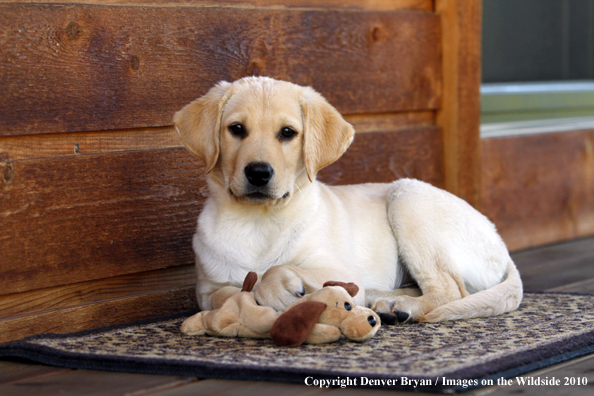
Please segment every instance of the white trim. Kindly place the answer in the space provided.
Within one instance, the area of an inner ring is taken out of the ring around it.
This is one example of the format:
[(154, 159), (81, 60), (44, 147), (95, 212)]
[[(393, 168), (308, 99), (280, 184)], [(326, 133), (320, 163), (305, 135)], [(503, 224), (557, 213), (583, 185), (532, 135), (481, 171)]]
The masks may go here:
[(485, 83), (481, 85), (480, 91), (481, 95), (494, 95), (517, 94), (531, 94), (553, 92), (573, 92), (594, 91), (594, 81), (574, 81), (564, 82), (559, 82), (511, 83)]
[(566, 118), (528, 121), (524, 121), (497, 123), (482, 124), (480, 127), (480, 138), (491, 138), (511, 136), (563, 132), (582, 130), (594, 129), (594, 117), (578, 117), (576, 118)]

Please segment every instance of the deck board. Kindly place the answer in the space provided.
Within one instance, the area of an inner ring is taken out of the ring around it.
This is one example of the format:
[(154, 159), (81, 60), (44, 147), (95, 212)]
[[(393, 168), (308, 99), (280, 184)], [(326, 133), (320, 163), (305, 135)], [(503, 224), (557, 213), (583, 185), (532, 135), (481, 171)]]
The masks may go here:
[(269, 382), (243, 381), (238, 381), (216, 380), (205, 380), (192, 383), (185, 386), (175, 388), (155, 393), (150, 396), (183, 396), (208, 395), (217, 396), (223, 394), (236, 394), (244, 396), (275, 396), (279, 395), (288, 396), (310, 396), (327, 394), (326, 390), (313, 387), (307, 387), (300, 384), (293, 384)]
[(0, 390), (4, 384), (5, 385), (22, 381), (33, 378), (44, 377), (70, 372), (71, 370), (36, 364), (19, 363), (12, 361), (0, 361)]
[[(583, 238), (562, 243), (558, 243), (538, 248), (529, 249), (511, 254), (520, 272), (526, 291), (538, 291), (558, 288), (562, 286), (594, 278), (594, 238)], [(578, 292), (581, 290), (573, 290)]]
[[(55, 368), (36, 364), (9, 360), (0, 362), (0, 394), (4, 396), (34, 394), (38, 396), (63, 395), (121, 395), (126, 394), (164, 396), (205, 395), (217, 395), (231, 393), (259, 396), (282, 394), (286, 396), (335, 395), (360, 395), (360, 389), (321, 389), (297, 384), (245, 381), (211, 380), (198, 380), (192, 377), (184, 377), (132, 374)], [(586, 293), (594, 293), (594, 236), (518, 252), (511, 254), (522, 275), (526, 290), (553, 290)], [(580, 395), (590, 395), (594, 389), (594, 355), (576, 359), (527, 374), (521, 377), (544, 378), (556, 377), (563, 382), (565, 378), (586, 378), (589, 384), (580, 386), (531, 386), (525, 385), (495, 386), (465, 393), (470, 396), (487, 395), (500, 396), (518, 394), (540, 396), (557, 395), (561, 389), (565, 394)], [(391, 394), (407, 395), (413, 392), (400, 392), (372, 389), (364, 392), (376, 396)], [(414, 393), (421, 396), (426, 393)]]
[(13, 376), (18, 377), (20, 371), (22, 378), (8, 383), (0, 384), (0, 395), (7, 396), (37, 395), (42, 396), (48, 395), (77, 396), (83, 395), (88, 396), (101, 396), (125, 394), (139, 395), (151, 393), (157, 390), (173, 388), (197, 381), (191, 377), (182, 377), (123, 373), (100, 371), (78, 370), (62, 370), (49, 375), (49, 371), (43, 375), (39, 373), (43, 371), (42, 366), (3, 362), (0, 372), (13, 371)]

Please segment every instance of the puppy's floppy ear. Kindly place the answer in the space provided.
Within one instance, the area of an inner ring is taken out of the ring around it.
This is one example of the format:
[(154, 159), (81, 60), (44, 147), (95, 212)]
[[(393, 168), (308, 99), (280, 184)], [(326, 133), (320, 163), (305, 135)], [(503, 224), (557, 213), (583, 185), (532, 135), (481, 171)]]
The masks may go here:
[(189, 104), (175, 114), (174, 119), (175, 129), (179, 136), (182, 142), (188, 150), (202, 159), (205, 163), (206, 173), (209, 173), (214, 167), (218, 159), (219, 153), (219, 138), (222, 110), (232, 94), (232, 84), (222, 81), (208, 91), (208, 93)]
[(332, 281), (328, 281), (323, 284), (323, 287), (330, 286), (340, 286), (344, 288), (349, 294), (351, 297), (355, 297), (359, 291), (359, 287), (354, 283), (350, 282), (348, 283), (344, 282)]
[(332, 106), (318, 93), (310, 87), (305, 87), (302, 91), (301, 104), (304, 128), (304, 140), (303, 147), (305, 168), (311, 182), (319, 170), (334, 162), (344, 153), (351, 143), (354, 137), (354, 128), (348, 123), (343, 118), (337, 110)]
[(270, 331), (270, 335), (274, 343), (280, 346), (295, 347), (302, 344), (315, 326), (320, 316), (328, 306), (322, 302), (306, 301), (298, 304), (278, 317), (274, 323)]

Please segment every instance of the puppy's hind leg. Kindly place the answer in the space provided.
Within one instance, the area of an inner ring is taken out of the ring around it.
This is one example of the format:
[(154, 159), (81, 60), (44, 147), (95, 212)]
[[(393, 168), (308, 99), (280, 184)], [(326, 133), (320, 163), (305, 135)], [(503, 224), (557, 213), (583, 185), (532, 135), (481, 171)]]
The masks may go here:
[(415, 265), (411, 266), (410, 272), (419, 285), (421, 289), (398, 289), (387, 295), (376, 299), (371, 308), (379, 314), (385, 324), (404, 323), (411, 321), (418, 321), (435, 308), (453, 301), (463, 298), (469, 294), (460, 278), (454, 274), (442, 270), (437, 263), (425, 263), (420, 266), (423, 270), (413, 269)]
[(380, 298), (374, 304), (373, 309), (380, 313), (395, 315), (399, 322), (417, 321), (436, 307), (464, 297), (468, 295), (463, 279), (458, 272), (455, 260), (457, 250), (452, 244), (457, 225), (462, 216), (457, 202), (445, 192), (417, 180), (403, 179), (394, 183), (387, 199), (387, 215), (397, 243), (399, 256), (403, 259), (402, 263), (419, 286), (422, 295), (417, 297), (406, 295)]
[(477, 292), (461, 300), (454, 301), (445, 305), (440, 306), (427, 314), (421, 321), (436, 322), (450, 320), (495, 316), (517, 309), (522, 301), (523, 289), (521, 278), (516, 266), (510, 258), (507, 265), (507, 274), (502, 282), (488, 289)]
[(412, 287), (408, 288), (402, 288), (390, 290), (366, 289), (366, 306), (369, 307), (378, 299), (392, 298), (405, 295), (413, 297), (417, 297), (422, 295), (421, 290), (417, 287)]

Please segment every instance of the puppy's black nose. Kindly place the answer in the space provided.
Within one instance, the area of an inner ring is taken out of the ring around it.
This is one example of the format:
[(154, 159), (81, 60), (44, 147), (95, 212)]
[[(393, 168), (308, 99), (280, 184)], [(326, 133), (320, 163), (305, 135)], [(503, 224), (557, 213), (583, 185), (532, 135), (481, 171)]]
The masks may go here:
[(369, 324), (373, 327), (377, 324), (377, 321), (375, 317), (371, 315), (367, 318)]
[(252, 162), (247, 165), (244, 169), (245, 175), (249, 183), (255, 186), (260, 187), (266, 185), (272, 177), (274, 173), (274, 171), (271, 165), (267, 163), (261, 162)]

